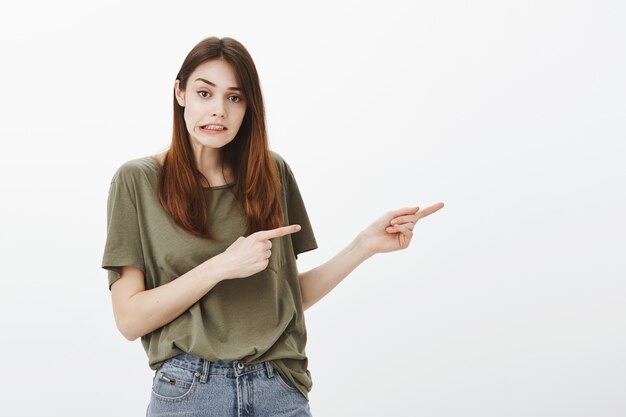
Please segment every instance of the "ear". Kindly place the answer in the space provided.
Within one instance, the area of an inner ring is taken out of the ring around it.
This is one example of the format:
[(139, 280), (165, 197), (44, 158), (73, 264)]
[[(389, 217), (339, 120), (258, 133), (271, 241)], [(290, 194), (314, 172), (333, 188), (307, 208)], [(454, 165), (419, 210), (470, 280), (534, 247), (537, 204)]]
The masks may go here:
[(181, 107), (185, 107), (185, 99), (184, 94), (179, 88), (179, 81), (177, 78), (174, 85), (175, 95), (178, 102)]

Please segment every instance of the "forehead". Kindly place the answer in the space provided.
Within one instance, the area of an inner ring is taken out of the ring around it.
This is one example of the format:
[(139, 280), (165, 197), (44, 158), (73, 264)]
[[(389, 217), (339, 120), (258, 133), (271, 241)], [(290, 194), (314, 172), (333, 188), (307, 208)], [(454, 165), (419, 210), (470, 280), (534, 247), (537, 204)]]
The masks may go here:
[(232, 66), (227, 62), (221, 59), (217, 59), (202, 63), (193, 71), (190, 77), (190, 81), (193, 83), (205, 84), (200, 81), (196, 81), (197, 78), (203, 78), (214, 83), (220, 88), (227, 88), (233, 86), (238, 86), (237, 74)]

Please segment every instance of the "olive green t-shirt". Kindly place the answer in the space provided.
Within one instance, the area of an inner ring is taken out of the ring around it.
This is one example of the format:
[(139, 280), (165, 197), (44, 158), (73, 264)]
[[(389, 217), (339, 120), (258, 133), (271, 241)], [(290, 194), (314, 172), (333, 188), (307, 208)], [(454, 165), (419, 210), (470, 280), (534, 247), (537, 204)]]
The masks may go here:
[[(190, 353), (210, 361), (222, 360), (227, 361), (239, 360), (248, 365), (268, 361), (307, 398), (312, 385), (305, 348), (307, 337), (296, 262), (298, 254), (318, 247), (296, 180), (290, 167), (278, 153), (271, 151), (279, 169), (282, 186), (281, 200), (284, 210), (284, 225), (299, 224), (302, 230), (273, 240), (268, 268), (248, 277), (221, 281), (180, 316), (162, 327), (140, 338), (147, 355), (150, 368), (156, 371), (165, 360), (183, 352)], [(101, 267), (107, 270), (109, 288), (120, 276), (121, 266), (134, 266), (144, 271), (146, 290), (168, 283), (212, 257), (223, 252), (240, 236), (245, 236), (246, 224), (243, 208), (235, 197), (233, 183), (203, 189), (211, 199), (208, 224), (219, 240), (215, 241), (194, 236), (178, 226), (162, 207), (157, 197), (157, 182), (160, 166), (152, 155), (124, 162), (115, 173), (110, 184), (107, 206), (107, 235)]]

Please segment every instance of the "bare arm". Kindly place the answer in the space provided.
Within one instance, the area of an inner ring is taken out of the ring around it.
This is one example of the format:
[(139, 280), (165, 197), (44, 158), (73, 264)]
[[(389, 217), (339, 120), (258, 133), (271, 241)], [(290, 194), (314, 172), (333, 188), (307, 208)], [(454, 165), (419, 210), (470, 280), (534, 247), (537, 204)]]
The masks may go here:
[(143, 270), (130, 266), (123, 266), (121, 273), (121, 278), (114, 283), (111, 288), (114, 315), (117, 327), (127, 340), (132, 341), (161, 327), (174, 320), (207, 293), (224, 278), (222, 273), (219, 255), (209, 259), (176, 279), (168, 283), (149, 290), (145, 290)]
[(331, 259), (325, 263), (311, 270), (299, 274), (299, 279), (303, 305), (304, 311), (317, 302), (327, 294), (334, 288), (351, 272), (364, 261), (373, 255), (355, 239), (347, 246)]
[(382, 253), (406, 249), (409, 245), (413, 235), (413, 229), (417, 221), (443, 208), (444, 204), (440, 202), (420, 211), (419, 207), (408, 207), (386, 213), (361, 232), (357, 236), (350, 244), (329, 261), (309, 271), (299, 274), (299, 279), (303, 305), (305, 310), (325, 296), (334, 288), (352, 271), (365, 260), (377, 253)]
[(121, 333), (129, 340), (134, 340), (159, 328), (174, 320), (223, 280), (229, 279), (246, 278), (268, 267), (272, 244), (270, 239), (280, 237), (300, 230), (300, 225), (290, 225), (268, 230), (258, 231), (246, 237), (241, 236), (223, 252), (209, 259), (172, 281), (149, 290), (145, 290), (144, 273), (138, 268), (131, 266), (122, 266), (121, 277), (111, 287), (113, 307), (116, 324)]

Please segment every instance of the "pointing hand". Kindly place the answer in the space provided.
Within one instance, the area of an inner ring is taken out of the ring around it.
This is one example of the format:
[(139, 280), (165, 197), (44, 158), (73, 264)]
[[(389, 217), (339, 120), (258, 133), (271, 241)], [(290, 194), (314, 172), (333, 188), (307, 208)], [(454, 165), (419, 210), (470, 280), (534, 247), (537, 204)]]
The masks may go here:
[(244, 278), (263, 270), (268, 266), (271, 252), (272, 243), (270, 239), (284, 236), (288, 234), (297, 232), (301, 229), (299, 225), (295, 224), (268, 230), (258, 231), (246, 237), (241, 236), (227, 248), (223, 254), (226, 266), (228, 270), (226, 274), (227, 279)]
[(359, 242), (367, 251), (370, 254), (389, 252), (407, 248), (409, 245), (413, 235), (413, 229), (417, 221), (439, 210), (444, 207), (444, 203), (440, 202), (420, 211), (419, 207), (405, 208), (387, 212), (359, 234), (357, 238)]

